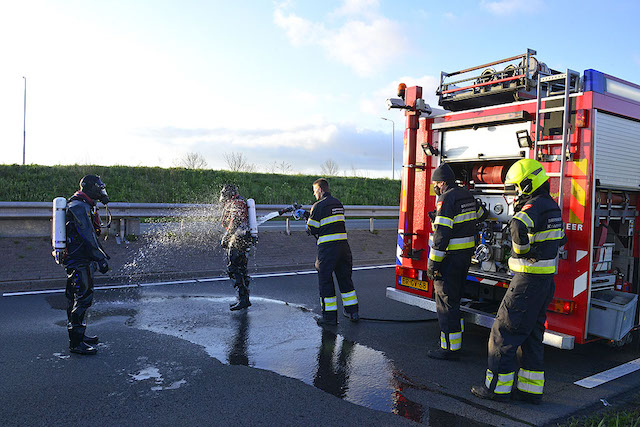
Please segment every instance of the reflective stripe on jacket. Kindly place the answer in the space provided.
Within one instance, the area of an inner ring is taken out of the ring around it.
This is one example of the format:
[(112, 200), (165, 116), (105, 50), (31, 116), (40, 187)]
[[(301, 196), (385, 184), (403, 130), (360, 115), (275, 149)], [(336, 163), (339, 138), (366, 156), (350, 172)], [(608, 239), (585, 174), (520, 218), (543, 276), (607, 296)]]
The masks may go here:
[(466, 189), (455, 185), (447, 188), (437, 201), (436, 217), (433, 223), (434, 231), (429, 243), (430, 248), (429, 255), (429, 261), (439, 262), (443, 260), (447, 252), (473, 248), (475, 244), (476, 224), (486, 218), (487, 214), (481, 206), (477, 206), (474, 196)]
[(566, 238), (560, 210), (556, 202), (551, 197), (547, 191), (534, 196), (513, 217), (510, 222), (510, 229), (512, 241), (512, 254), (509, 260), (509, 268), (514, 272), (537, 274), (554, 274), (556, 270), (556, 259), (559, 247), (566, 243)]
[(328, 192), (322, 194), (322, 197), (312, 206), (307, 224), (311, 234), (318, 237), (317, 244), (321, 244), (343, 240), (347, 240), (347, 236), (345, 224), (344, 207), (340, 201)]

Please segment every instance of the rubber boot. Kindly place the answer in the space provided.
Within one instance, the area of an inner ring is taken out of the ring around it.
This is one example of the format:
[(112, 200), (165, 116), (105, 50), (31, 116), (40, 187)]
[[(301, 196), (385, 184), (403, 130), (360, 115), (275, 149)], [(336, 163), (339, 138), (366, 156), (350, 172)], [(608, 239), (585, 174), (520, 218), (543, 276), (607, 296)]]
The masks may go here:
[(511, 399), (509, 394), (497, 394), (488, 389), (485, 385), (480, 385), (478, 386), (472, 386), (471, 393), (478, 397), (483, 399), (492, 400), (500, 402), (507, 402)]
[(238, 302), (230, 307), (230, 311), (235, 311), (247, 308), (252, 305), (249, 299), (249, 292), (246, 286), (238, 286)]
[(84, 332), (84, 328), (77, 328), (81, 330), (71, 329), (68, 330), (70, 339), (69, 346), (70, 352), (73, 353), (83, 355), (94, 355), (97, 353), (97, 349), (83, 342)]
[(99, 343), (99, 339), (98, 336), (90, 336), (85, 334), (83, 337), (83, 342), (89, 344), (95, 344)]
[(338, 323), (337, 315), (337, 311), (324, 311), (321, 318), (317, 319), (316, 321), (318, 325), (322, 327), (329, 326), (336, 326)]

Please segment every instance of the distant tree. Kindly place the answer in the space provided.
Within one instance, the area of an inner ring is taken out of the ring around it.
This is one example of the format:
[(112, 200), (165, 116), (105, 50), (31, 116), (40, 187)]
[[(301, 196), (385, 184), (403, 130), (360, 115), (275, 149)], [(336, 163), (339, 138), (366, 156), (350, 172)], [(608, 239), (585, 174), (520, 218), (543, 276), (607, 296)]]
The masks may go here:
[(199, 153), (194, 152), (190, 152), (185, 154), (179, 159), (174, 164), (179, 167), (183, 167), (187, 169), (202, 169), (206, 168), (208, 164), (204, 157)]
[(280, 173), (284, 174), (288, 174), (292, 172), (293, 168), (293, 166), (287, 162), (285, 161), (281, 161), (281, 162), (277, 164), (277, 169)]
[(328, 159), (323, 163), (321, 165), (321, 171), (323, 175), (330, 176), (335, 176), (338, 174), (339, 170), (339, 166), (337, 162), (332, 159)]
[(289, 174), (293, 171), (293, 166), (289, 163), (285, 161), (277, 162), (278, 161), (273, 161), (266, 166), (266, 169), (267, 173), (272, 173)]
[(223, 158), (227, 166), (230, 171), (239, 172), (254, 172), (256, 169), (255, 164), (249, 162), (246, 158), (243, 153), (239, 152), (232, 152), (230, 153), (224, 153)]

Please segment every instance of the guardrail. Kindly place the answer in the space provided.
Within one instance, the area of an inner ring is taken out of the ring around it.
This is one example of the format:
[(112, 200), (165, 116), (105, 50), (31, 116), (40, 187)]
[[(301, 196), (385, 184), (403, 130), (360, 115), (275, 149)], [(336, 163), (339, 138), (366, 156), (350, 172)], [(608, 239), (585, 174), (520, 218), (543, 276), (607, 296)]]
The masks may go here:
[[(108, 205), (113, 219), (118, 220), (113, 231), (116, 235), (139, 234), (139, 218), (210, 218), (219, 205), (211, 204), (180, 204), (158, 203), (135, 203), (113, 202)], [(48, 221), (52, 216), (52, 202), (0, 202), (0, 236), (46, 236), (50, 233)], [(381, 217), (397, 218), (399, 214), (399, 206), (376, 206), (366, 205), (362, 206), (348, 205), (345, 209), (345, 216), (370, 218), (370, 230), (373, 231), (373, 219)], [(257, 215), (259, 216), (285, 208), (291, 205), (260, 204), (256, 206)], [(309, 210), (312, 205), (303, 205), (304, 209)], [(98, 206), (103, 210), (103, 206), (100, 202)], [(291, 217), (289, 212), (285, 217)]]

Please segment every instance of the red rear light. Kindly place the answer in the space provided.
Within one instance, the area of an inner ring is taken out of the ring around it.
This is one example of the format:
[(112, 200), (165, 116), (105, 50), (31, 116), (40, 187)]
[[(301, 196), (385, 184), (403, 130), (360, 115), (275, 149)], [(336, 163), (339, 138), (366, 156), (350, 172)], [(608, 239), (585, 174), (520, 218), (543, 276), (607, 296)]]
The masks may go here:
[(400, 276), (414, 279), (418, 279), (418, 270), (411, 268), (404, 267), (400, 266), (396, 266), (396, 275)]
[(575, 123), (576, 128), (583, 128), (587, 127), (588, 123), (587, 117), (588, 118), (587, 110), (583, 109), (576, 110)]
[(562, 299), (558, 298), (554, 298), (547, 308), (548, 311), (550, 311), (562, 314), (572, 314), (575, 310), (576, 306), (575, 301)]

